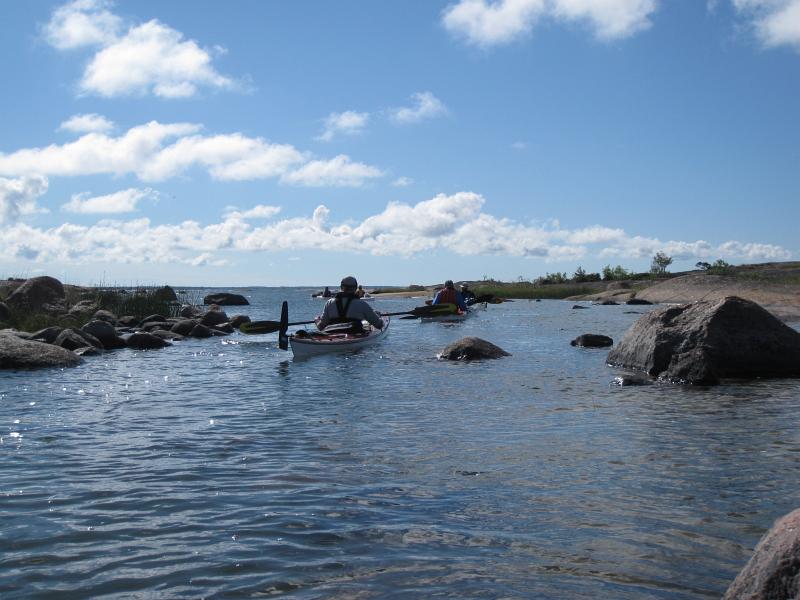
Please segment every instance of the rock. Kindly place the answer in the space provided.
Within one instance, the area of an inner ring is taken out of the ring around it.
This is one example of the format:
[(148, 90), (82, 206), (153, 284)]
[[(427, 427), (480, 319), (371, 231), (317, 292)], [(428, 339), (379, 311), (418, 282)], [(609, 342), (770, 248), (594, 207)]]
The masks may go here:
[(233, 326), (229, 322), (213, 326), (211, 329), (219, 332), (223, 334), (230, 334), (235, 332)]
[(42, 276), (28, 279), (21, 285), (7, 298), (6, 303), (11, 309), (19, 309), (38, 312), (55, 313), (66, 312), (65, 292), (63, 285), (57, 279), (47, 276)]
[(145, 332), (137, 332), (132, 334), (131, 334), (125, 338), (126, 344), (129, 348), (136, 349), (157, 349), (172, 345), (170, 343), (151, 333)]
[(159, 301), (172, 302), (176, 302), (178, 299), (176, 294), (174, 290), (171, 286), (166, 285), (162, 287), (155, 290), (152, 295), (153, 299)]
[(625, 375), (616, 377), (612, 381), (612, 385), (627, 386), (637, 386), (650, 385), (653, 383), (652, 380), (643, 377), (632, 375)]
[(164, 340), (173, 341), (182, 341), (184, 338), (184, 336), (180, 334), (174, 332), (161, 329), (155, 330), (150, 332), (150, 333)]
[(224, 311), (217, 309), (213, 309), (208, 311), (201, 317), (200, 322), (203, 325), (210, 326), (219, 325), (223, 323), (227, 323), (229, 320), (227, 315)]
[(251, 322), (251, 318), (246, 315), (236, 315), (230, 318), (230, 322), (231, 326), (237, 329), (243, 324)]
[(488, 359), (494, 359), (511, 355), (497, 346), (485, 340), (475, 337), (465, 337), (457, 341), (446, 346), (439, 355), (439, 358), (449, 360), (465, 360)]
[(99, 309), (96, 303), (90, 300), (82, 300), (72, 306), (69, 310), (68, 314), (76, 316), (80, 318), (94, 313)]
[(212, 337), (214, 334), (210, 328), (202, 324), (197, 323), (190, 332), (188, 336), (195, 338), (205, 338)]
[(32, 336), (30, 333), (21, 331), (11, 328), (0, 330), (0, 334), (5, 334), (12, 335), (21, 339), (26, 340), (30, 340)]
[(67, 328), (62, 331), (53, 342), (53, 345), (59, 346), (70, 350), (74, 350), (89, 345), (96, 347), (100, 349), (105, 349), (100, 340), (93, 336), (76, 328)]
[(249, 305), (249, 301), (242, 295), (230, 293), (213, 293), (215, 294), (210, 294), (204, 297), (204, 304), (209, 305), (209, 304), (226, 305)]
[(92, 346), (84, 346), (73, 351), (76, 355), (81, 356), (98, 356), (103, 354), (103, 351), (99, 349)]
[(180, 310), (180, 316), (189, 319), (200, 318), (204, 314), (205, 310), (201, 307), (193, 305), (183, 305)]
[(118, 320), (116, 316), (109, 311), (101, 309), (95, 312), (92, 317), (93, 320), (99, 320), (107, 322), (113, 325), (116, 325)]
[(81, 363), (82, 359), (73, 352), (60, 347), (33, 341), (24, 340), (12, 335), (0, 334), (0, 369), (28, 369), (46, 367), (57, 367), (74, 366)]
[(192, 329), (197, 325), (197, 321), (190, 319), (184, 319), (173, 324), (169, 330), (182, 336), (186, 336), (191, 334)]
[(11, 317), (11, 312), (8, 306), (4, 303), (0, 301), (0, 322), (6, 322), (10, 321)]
[(705, 385), (716, 384), (721, 377), (747, 378), (768, 377), (800, 377), (800, 333), (789, 327), (754, 302), (731, 296), (722, 299), (661, 308), (641, 316), (609, 354), (607, 361), (610, 365), (643, 371), (652, 376), (675, 382)]
[(58, 336), (63, 330), (65, 328), (58, 326), (52, 326), (33, 333), (30, 339), (34, 341), (38, 341), (50, 344), (53, 344)]
[(630, 281), (611, 281), (607, 286), (607, 290), (612, 290), (629, 289), (633, 283)]
[(726, 591), (723, 600), (792, 600), (800, 597), (800, 508), (777, 520), (772, 527), (761, 539), (755, 549), (754, 554)]
[(94, 320), (81, 327), (82, 331), (91, 335), (98, 339), (102, 344), (105, 349), (112, 349), (125, 347), (126, 343), (118, 334), (114, 326), (109, 322), (101, 320)]
[(571, 346), (592, 347), (607, 347), (613, 345), (613, 339), (607, 336), (598, 334), (582, 334), (570, 342)]
[(154, 314), (146, 317), (138, 322), (139, 326), (143, 326), (150, 322), (154, 322), (163, 323), (168, 321), (168, 317), (158, 314)]
[(590, 308), (588, 306), (578, 305), (574, 305), (573, 304), (572, 309), (586, 309)]
[(158, 329), (165, 330), (170, 330), (174, 323), (169, 321), (165, 321), (161, 322), (157, 321), (152, 321), (144, 324), (140, 326), (140, 329), (147, 332), (151, 332)]
[(593, 303), (596, 305), (606, 305), (604, 306), (613, 305), (618, 305), (619, 303), (613, 300), (608, 299), (602, 300)]
[(139, 324), (139, 320), (137, 317), (130, 315), (121, 317), (117, 320), (117, 324), (124, 327), (133, 327)]
[(625, 303), (625, 304), (630, 305), (652, 305), (653, 303), (647, 300), (633, 297), (635, 298), (633, 298), (628, 299)]

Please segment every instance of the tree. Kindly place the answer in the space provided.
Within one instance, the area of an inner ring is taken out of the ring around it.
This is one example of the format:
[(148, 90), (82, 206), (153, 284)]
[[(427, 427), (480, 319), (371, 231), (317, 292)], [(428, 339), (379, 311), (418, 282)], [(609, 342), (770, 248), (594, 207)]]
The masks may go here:
[(658, 275), (663, 274), (667, 272), (667, 268), (673, 261), (672, 257), (668, 256), (664, 253), (659, 251), (654, 256), (652, 260), (651, 267), (651, 273)]
[(586, 279), (587, 275), (585, 270), (580, 266), (576, 269), (576, 270), (573, 276), (573, 279), (577, 282), (582, 282), (586, 281)]
[(706, 271), (710, 269), (712, 265), (710, 263), (702, 261), (700, 261), (695, 264), (696, 268), (700, 270)]

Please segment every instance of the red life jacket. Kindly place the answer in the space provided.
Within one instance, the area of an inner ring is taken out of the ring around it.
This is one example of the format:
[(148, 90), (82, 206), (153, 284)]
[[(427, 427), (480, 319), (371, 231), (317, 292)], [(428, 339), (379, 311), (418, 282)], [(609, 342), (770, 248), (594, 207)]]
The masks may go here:
[(456, 290), (451, 288), (445, 288), (438, 293), (438, 299), (437, 304), (457, 304)]

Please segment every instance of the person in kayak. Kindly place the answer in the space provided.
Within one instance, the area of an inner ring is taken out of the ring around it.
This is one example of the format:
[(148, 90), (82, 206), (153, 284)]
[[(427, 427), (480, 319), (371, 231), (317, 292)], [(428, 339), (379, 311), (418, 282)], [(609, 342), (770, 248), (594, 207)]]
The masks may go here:
[(361, 320), (365, 320), (378, 329), (383, 329), (383, 321), (367, 302), (357, 297), (356, 292), (358, 285), (357, 280), (350, 275), (341, 280), (341, 291), (333, 298), (327, 301), (322, 314), (316, 323), (320, 332), (330, 325), (344, 323), (352, 323), (355, 330), (360, 330), (362, 326)]
[(468, 283), (463, 283), (460, 287), (460, 291), (466, 305), (468, 306), (476, 303), (477, 299), (475, 295), (469, 288)]
[(452, 280), (446, 280), (444, 289), (439, 290), (433, 298), (432, 305), (443, 304), (456, 304), (461, 311), (466, 311), (467, 308), (461, 293), (456, 290)]
[(324, 291), (321, 293), (322, 297), (328, 298), (333, 297), (333, 293), (330, 290), (328, 286), (326, 286)]
[(355, 293), (356, 297), (358, 298), (362, 298), (367, 294), (361, 285), (359, 285)]

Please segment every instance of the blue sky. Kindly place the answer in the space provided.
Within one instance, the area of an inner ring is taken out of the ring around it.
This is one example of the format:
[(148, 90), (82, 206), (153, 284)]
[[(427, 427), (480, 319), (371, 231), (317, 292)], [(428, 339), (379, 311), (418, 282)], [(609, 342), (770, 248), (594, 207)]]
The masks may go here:
[(690, 269), (697, 261), (745, 263), (800, 259), (797, 231), (800, 215), (800, 0), (419, 0), (398, 2), (124, 1), (80, 0), (73, 2), (0, 2), (0, 241), (0, 277), (52, 274), (68, 283), (170, 283), (176, 285), (319, 285), (353, 274), (368, 285), (432, 283), (447, 279), (531, 279), (548, 272), (600, 271), (607, 264), (645, 271), (658, 250), (675, 258), (671, 270)]

